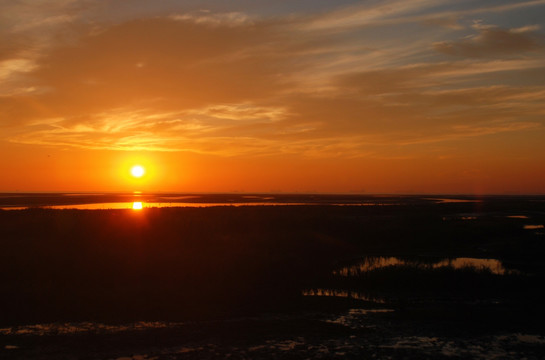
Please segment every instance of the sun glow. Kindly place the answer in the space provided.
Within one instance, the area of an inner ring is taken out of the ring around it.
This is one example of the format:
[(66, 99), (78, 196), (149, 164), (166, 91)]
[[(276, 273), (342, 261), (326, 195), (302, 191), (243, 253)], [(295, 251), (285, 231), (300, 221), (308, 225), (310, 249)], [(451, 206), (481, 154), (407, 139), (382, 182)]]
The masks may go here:
[[(164, 179), (163, 172), (163, 165), (159, 158), (158, 160), (154, 154), (120, 154), (116, 161), (111, 163), (112, 167), (111, 166), (112, 185), (116, 185), (119, 190), (125, 192), (129, 192), (137, 194), (136, 191), (144, 193), (156, 191), (164, 186), (162, 180)], [(140, 199), (132, 199), (135, 201)]]
[(132, 209), (135, 210), (141, 210), (143, 209), (143, 205), (142, 202), (133, 202), (133, 204)]
[(141, 178), (145, 173), (145, 169), (140, 165), (136, 165), (132, 167), (130, 171), (131, 171), (131, 175), (136, 178)]

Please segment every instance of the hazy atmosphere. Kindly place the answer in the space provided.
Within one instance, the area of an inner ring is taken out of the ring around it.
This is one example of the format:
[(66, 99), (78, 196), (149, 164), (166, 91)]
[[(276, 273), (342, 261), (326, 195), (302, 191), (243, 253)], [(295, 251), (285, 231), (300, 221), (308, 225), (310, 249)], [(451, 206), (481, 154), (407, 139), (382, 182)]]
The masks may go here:
[(0, 359), (11, 360), (105, 359), (114, 360), (292, 359), (444, 359), (509, 360), (545, 358), (545, 32), (545, 0), (0, 0)]
[[(545, 0), (517, 1), (443, 1), (439, 0), (389, 1), (213, 1), (125, 1), (61, 0), (15, 1), (1, 0), (0, 11), (0, 191), (203, 191), (408, 193), (545, 194)], [(129, 170), (134, 163), (142, 164), (147, 172), (140, 180), (130, 179)]]

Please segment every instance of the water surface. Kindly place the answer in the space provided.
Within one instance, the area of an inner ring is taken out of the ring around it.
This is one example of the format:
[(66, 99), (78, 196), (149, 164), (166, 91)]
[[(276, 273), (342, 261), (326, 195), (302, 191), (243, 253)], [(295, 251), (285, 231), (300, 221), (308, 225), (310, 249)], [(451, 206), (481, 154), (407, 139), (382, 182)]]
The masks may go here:
[(278, 194), (274, 195), (265, 194), (158, 194), (135, 192), (122, 194), (84, 193), (53, 193), (31, 194), (0, 194), (0, 209), (7, 210), (20, 210), (30, 208), (98, 210), (121, 209), (136, 209), (141, 202), (143, 208), (188, 207), (242, 206), (287, 206), (310, 205), (353, 206), (368, 206), (401, 205), (400, 197), (341, 195)]
[(513, 271), (504, 267), (501, 261), (494, 259), (462, 257), (444, 259), (423, 257), (406, 258), (392, 257), (366, 257), (356, 264), (344, 267), (334, 271), (334, 274), (344, 276), (355, 276), (361, 273), (368, 272), (377, 269), (393, 266), (401, 266), (408, 265), (428, 269), (436, 269), (444, 267), (448, 267), (454, 269), (458, 269), (471, 268), (477, 270), (487, 270), (494, 274), (504, 275)]

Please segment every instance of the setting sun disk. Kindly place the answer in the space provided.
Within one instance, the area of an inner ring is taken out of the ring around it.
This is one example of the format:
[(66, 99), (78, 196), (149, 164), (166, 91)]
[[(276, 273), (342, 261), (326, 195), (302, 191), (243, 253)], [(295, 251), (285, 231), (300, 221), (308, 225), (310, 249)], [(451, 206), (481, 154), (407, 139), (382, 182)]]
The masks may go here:
[(138, 178), (142, 177), (145, 173), (145, 169), (141, 166), (140, 165), (136, 165), (131, 168), (131, 173), (134, 177)]

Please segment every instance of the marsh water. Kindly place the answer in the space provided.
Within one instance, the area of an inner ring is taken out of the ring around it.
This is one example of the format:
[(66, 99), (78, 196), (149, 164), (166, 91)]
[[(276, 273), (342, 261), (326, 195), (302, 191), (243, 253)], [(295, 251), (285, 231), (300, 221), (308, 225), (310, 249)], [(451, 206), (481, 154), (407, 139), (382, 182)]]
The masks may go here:
[[(449, 273), (451, 281), (468, 281), (467, 286), (456, 287), (458, 291), (467, 295), (472, 292), (473, 282), (483, 282), (482, 277), (525, 276), (532, 276), (531, 272), (514, 268), (516, 264), (504, 264), (501, 260), (489, 258), (458, 257), (448, 258), (429, 256), (367, 256), (360, 259), (351, 260), (348, 265), (339, 266), (331, 272), (331, 276), (328, 287), (306, 289), (302, 291), (302, 296), (348, 298), (382, 304), (388, 303), (399, 298), (402, 286), (394, 284), (408, 274), (414, 274), (408, 282), (417, 282), (421, 281), (436, 289), (442, 288), (443, 284), (434, 284), (434, 281), (444, 281), (446, 278), (438, 278), (437, 274)], [(416, 297), (411, 288), (417, 289), (422, 284), (413, 284), (403, 296), (410, 296), (414, 301)], [(498, 302), (497, 296), (491, 296), (491, 301)], [(435, 294), (443, 301), (445, 297), (436, 292)], [(480, 301), (486, 301), (487, 296), (481, 296)], [(454, 298), (459, 298), (458, 294), (450, 294)], [(376, 281), (383, 283), (377, 286)], [(431, 300), (427, 296), (427, 301)]]
[(273, 194), (181, 194), (147, 193), (135, 192), (137, 193), (28, 193), (24, 194), (16, 193), (8, 193), (0, 194), (0, 209), (7, 210), (19, 210), (31, 208), (66, 209), (95, 210), (128, 209), (143, 208), (185, 207), (249, 206), (279, 206), (300, 205), (363, 206), (386, 205), (400, 205), (400, 197), (381, 196), (329, 195)]
[(371, 256), (363, 259), (355, 264), (344, 267), (338, 270), (334, 270), (334, 274), (345, 276), (353, 276), (361, 273), (383, 268), (387, 267), (412, 266), (424, 269), (436, 269), (445, 267), (453, 269), (462, 269), (483, 270), (488, 271), (493, 274), (503, 275), (503, 274), (516, 272), (516, 270), (506, 269), (500, 260), (494, 259), (462, 257), (453, 258), (421, 257), (407, 257), (403, 258), (388, 256)]

